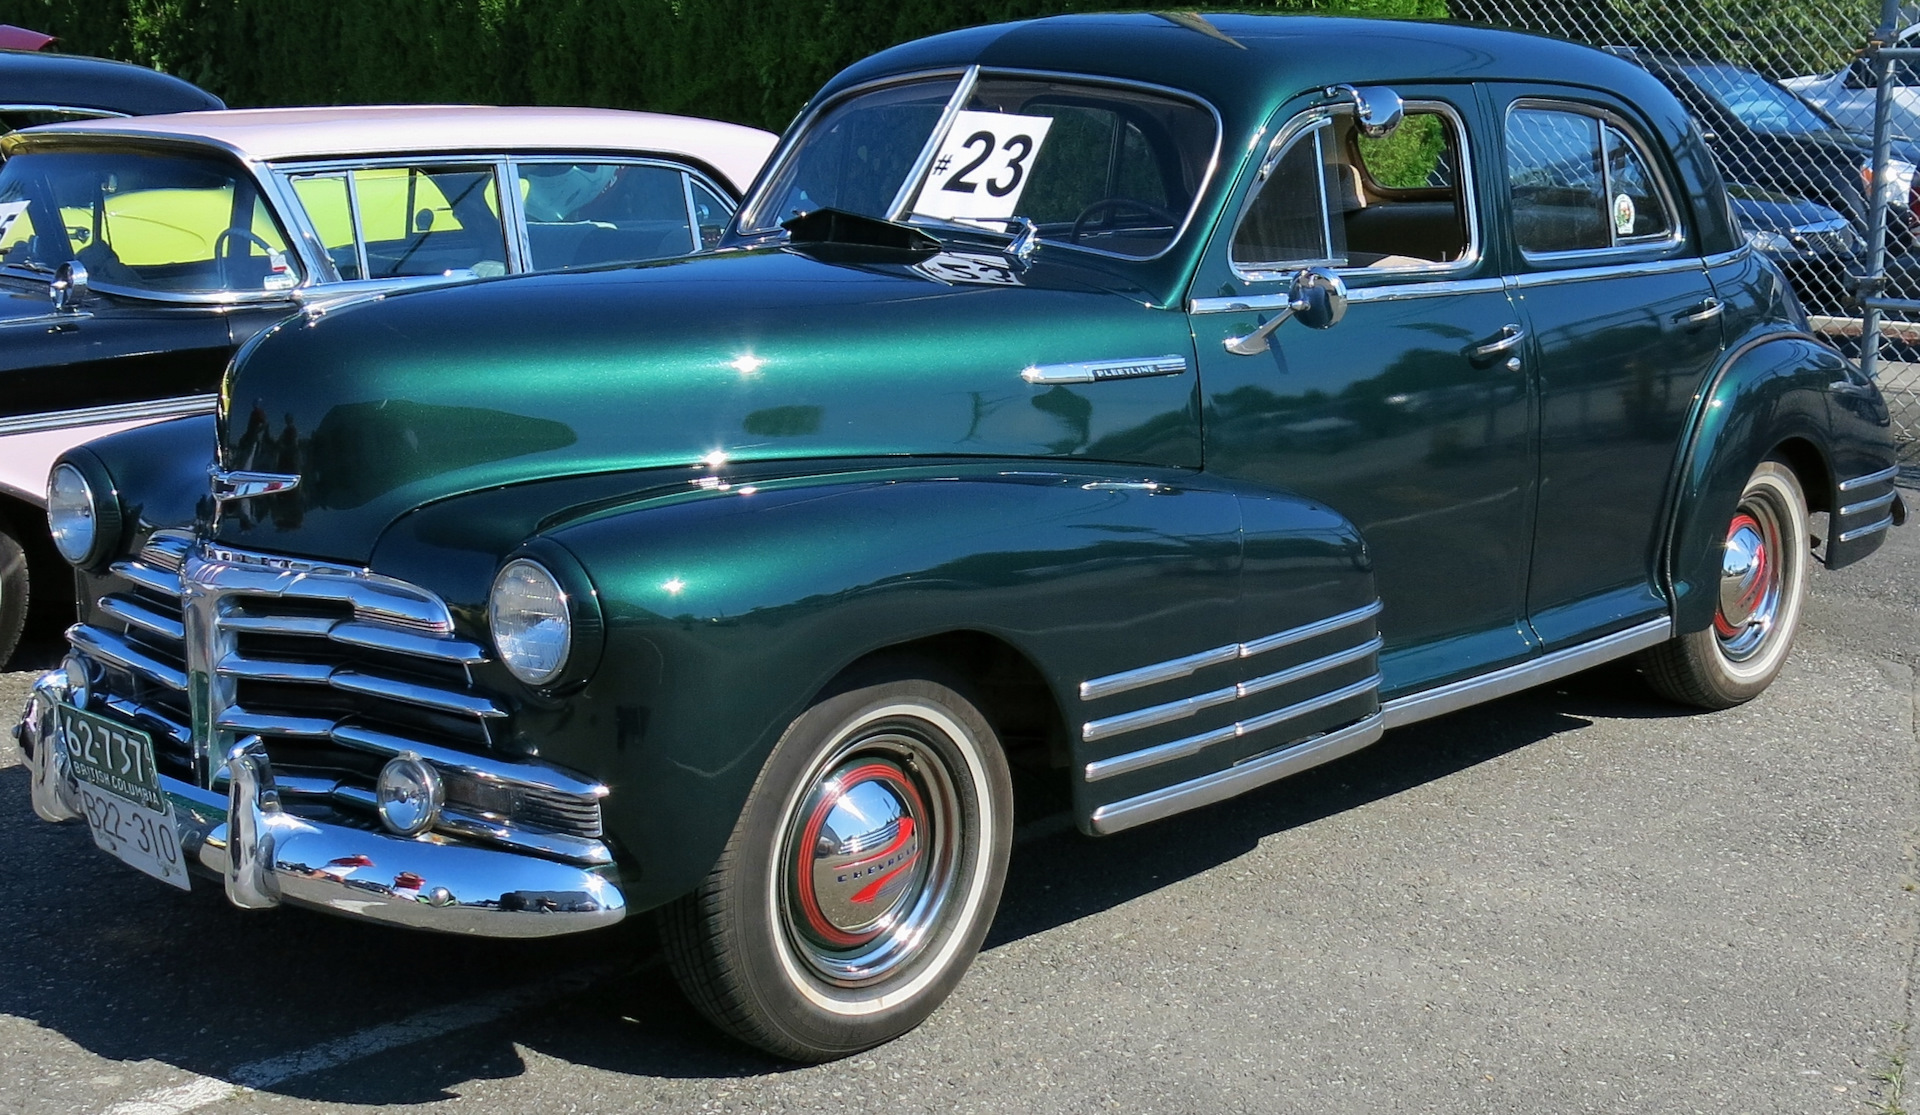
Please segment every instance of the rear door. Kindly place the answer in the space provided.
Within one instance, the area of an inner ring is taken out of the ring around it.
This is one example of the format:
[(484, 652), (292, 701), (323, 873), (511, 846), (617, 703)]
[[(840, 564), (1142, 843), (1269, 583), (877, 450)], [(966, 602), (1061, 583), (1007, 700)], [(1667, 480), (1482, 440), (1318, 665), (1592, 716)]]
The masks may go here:
[(1696, 391), (1722, 351), (1722, 312), (1683, 214), (1667, 154), (1626, 106), (1594, 93), (1509, 85), (1488, 87), (1504, 147), (1506, 202), (1513, 231), (1512, 295), (1525, 318), (1534, 386), (1540, 401), (1539, 483), (1526, 611), (1546, 651), (1665, 614), (1658, 559), (1663, 511), (1678, 443)]

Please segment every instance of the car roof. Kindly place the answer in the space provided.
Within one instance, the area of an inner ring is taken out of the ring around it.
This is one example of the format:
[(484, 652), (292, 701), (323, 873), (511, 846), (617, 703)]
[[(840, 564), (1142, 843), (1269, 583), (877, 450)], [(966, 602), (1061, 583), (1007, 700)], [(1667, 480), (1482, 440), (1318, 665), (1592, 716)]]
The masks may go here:
[(130, 114), (171, 113), (224, 108), (223, 103), (216, 97), (179, 78), (141, 66), (98, 58), (0, 49), (0, 105), (69, 107)]
[(1157, 84), (1199, 95), (1218, 107), (1230, 134), (1255, 121), (1262, 125), (1277, 107), (1293, 96), (1333, 84), (1498, 80), (1553, 82), (1611, 91), (1657, 109), (1672, 96), (1640, 67), (1592, 48), (1545, 36), (1453, 22), (1368, 19), (1330, 16), (1209, 13), (1120, 13), (1062, 16), (961, 30), (890, 48), (842, 72), (822, 94), (896, 74), (966, 65), (1092, 75)]
[(777, 139), (769, 132), (724, 122), (655, 113), (571, 107), (409, 106), (350, 106), (229, 110), (45, 125), (9, 135), (6, 150), (31, 149), (66, 138), (126, 138), (212, 144), (257, 162), (280, 162), (368, 156), (455, 153), (612, 152), (677, 156), (710, 166), (739, 191), (749, 184)]

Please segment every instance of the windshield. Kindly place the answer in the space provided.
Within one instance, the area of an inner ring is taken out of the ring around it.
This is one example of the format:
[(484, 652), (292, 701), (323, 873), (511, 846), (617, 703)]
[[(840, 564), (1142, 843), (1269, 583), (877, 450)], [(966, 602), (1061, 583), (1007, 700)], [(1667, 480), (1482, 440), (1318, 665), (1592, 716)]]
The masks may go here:
[(248, 174), (237, 165), (214, 157), (138, 152), (29, 152), (10, 157), (0, 169), (0, 265), (48, 273), (70, 260), (81, 262), (94, 285), (157, 293), (258, 293), (291, 289), (302, 277), (283, 236)]
[(1779, 135), (1812, 135), (1830, 133), (1834, 127), (1794, 94), (1750, 71), (1727, 65), (1685, 66), (1685, 71), (1695, 84), (1725, 111), (1754, 132)]
[(1184, 224), (1215, 157), (1218, 129), (1210, 109), (1167, 94), (1081, 82), (988, 75), (963, 90), (963, 78), (945, 77), (882, 87), (843, 99), (810, 124), (741, 219), (743, 233), (767, 232), (797, 214), (827, 208), (926, 226), (1010, 232), (1022, 219), (1033, 222), (1041, 239), (1141, 259), (1165, 251)]

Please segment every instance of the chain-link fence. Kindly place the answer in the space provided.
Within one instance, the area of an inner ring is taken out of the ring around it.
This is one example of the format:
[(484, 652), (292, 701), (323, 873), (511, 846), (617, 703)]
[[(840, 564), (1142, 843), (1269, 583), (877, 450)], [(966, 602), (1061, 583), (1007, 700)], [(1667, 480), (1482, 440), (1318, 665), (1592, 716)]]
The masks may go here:
[[(1817, 330), (1876, 374), (1891, 406), (1904, 464), (1920, 464), (1920, 194), (1920, 49), (1910, 61), (1903, 48), (1920, 46), (1919, 10), (1888, 0), (1449, 0), (1456, 18), (1555, 35), (1611, 50), (1642, 65), (1669, 87), (1698, 121), (1728, 184), (1735, 216), (1753, 246), (1783, 267)], [(1883, 119), (1887, 138), (1876, 174), (1876, 125)]]

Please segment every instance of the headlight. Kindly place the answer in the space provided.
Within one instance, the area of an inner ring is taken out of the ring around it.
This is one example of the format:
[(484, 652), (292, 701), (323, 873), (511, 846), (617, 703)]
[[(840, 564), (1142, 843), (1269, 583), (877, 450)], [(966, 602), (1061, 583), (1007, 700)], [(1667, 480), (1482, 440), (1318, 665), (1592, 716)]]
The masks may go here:
[(1747, 234), (1747, 238), (1754, 248), (1764, 253), (1779, 255), (1795, 255), (1796, 247), (1787, 233), (1771, 230), (1750, 230)]
[(544, 685), (556, 679), (566, 665), (573, 639), (572, 622), (567, 597), (558, 580), (543, 566), (524, 557), (507, 563), (495, 577), (489, 608), (492, 636), (504, 665), (518, 679), (532, 686)]
[(62, 461), (49, 476), (47, 514), (51, 536), (60, 554), (73, 565), (84, 566), (98, 559), (113, 543), (120, 527), (119, 509), (113, 493), (107, 485), (94, 483), (76, 464)]

